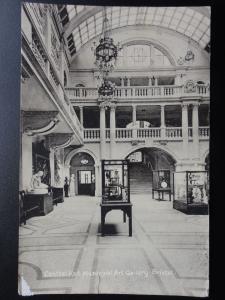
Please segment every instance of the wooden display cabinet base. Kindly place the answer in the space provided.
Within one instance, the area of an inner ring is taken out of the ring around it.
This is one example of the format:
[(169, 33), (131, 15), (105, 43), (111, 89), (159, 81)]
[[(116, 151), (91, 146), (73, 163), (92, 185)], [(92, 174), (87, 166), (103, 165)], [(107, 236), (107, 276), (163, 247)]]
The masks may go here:
[(132, 236), (132, 204), (130, 203), (123, 203), (120, 202), (116, 203), (102, 203), (100, 204), (101, 210), (101, 235), (104, 236), (105, 234), (104, 228), (105, 226), (105, 218), (107, 213), (112, 210), (122, 210), (123, 212), (123, 221), (126, 222), (126, 215), (128, 216), (129, 220), (129, 236)]

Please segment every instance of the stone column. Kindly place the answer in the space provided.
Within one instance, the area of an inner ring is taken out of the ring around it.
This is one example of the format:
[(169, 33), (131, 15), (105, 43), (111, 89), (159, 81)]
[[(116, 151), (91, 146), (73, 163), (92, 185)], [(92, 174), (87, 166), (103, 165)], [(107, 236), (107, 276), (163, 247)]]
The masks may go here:
[(155, 86), (158, 86), (158, 77), (155, 77)]
[(121, 87), (124, 87), (124, 78), (121, 78)]
[(188, 158), (188, 105), (186, 104), (182, 104), (182, 130), (183, 146), (183, 158), (186, 159)]
[(130, 86), (130, 78), (127, 78), (127, 86)]
[(193, 140), (194, 158), (199, 159), (199, 122), (198, 109), (199, 105), (200, 104), (196, 103), (194, 105), (193, 103), (192, 116), (192, 130)]
[(116, 106), (115, 104), (111, 104), (110, 109), (110, 151), (111, 159), (113, 159), (115, 154), (116, 140), (115, 142), (116, 134), (116, 119), (115, 114)]
[(54, 148), (51, 147), (50, 150), (49, 158), (50, 164), (50, 176), (51, 176), (50, 180), (51, 186), (54, 186), (55, 182), (54, 177), (55, 170), (53, 169), (55, 169), (54, 162)]
[(80, 112), (80, 121), (82, 128), (83, 126), (83, 106), (79, 106)]
[(32, 136), (29, 136), (25, 133), (23, 133), (22, 136), (22, 141), (21, 162), (21, 189), (25, 190), (30, 190), (30, 186), (31, 180), (33, 174), (32, 173)]
[(165, 125), (165, 105), (161, 105), (161, 138), (165, 138), (166, 134), (165, 133), (166, 130)]
[(105, 159), (106, 143), (106, 127), (105, 110), (105, 106), (100, 104), (100, 147), (101, 159)]
[(152, 86), (152, 78), (150, 77), (148, 77), (148, 85), (151, 86)]

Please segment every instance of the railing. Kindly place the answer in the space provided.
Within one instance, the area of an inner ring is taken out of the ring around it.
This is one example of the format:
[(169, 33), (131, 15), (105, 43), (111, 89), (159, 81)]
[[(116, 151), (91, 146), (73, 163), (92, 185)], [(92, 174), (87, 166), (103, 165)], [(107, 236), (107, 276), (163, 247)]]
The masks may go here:
[(116, 138), (119, 139), (124, 139), (128, 138), (128, 139), (132, 138), (132, 129), (128, 129), (127, 128), (123, 129), (116, 129)]
[(204, 138), (208, 139), (209, 137), (209, 127), (199, 127), (199, 134), (200, 138)]
[(96, 140), (97, 138), (97, 141), (100, 137), (100, 129), (84, 129), (83, 132), (83, 136), (85, 140)]
[(110, 129), (106, 129), (105, 131), (106, 139), (110, 139)]
[(182, 138), (182, 128), (180, 127), (166, 127), (166, 138)]
[[(114, 97), (120, 99), (128, 99), (126, 98), (132, 99), (136, 98), (141, 99), (152, 98), (169, 97), (180, 97), (184, 95), (194, 95), (209, 96), (209, 86), (203, 85), (197, 85), (195, 91), (196, 92), (187, 92), (184, 86), (178, 86), (172, 85), (174, 86), (154, 86), (132, 87), (116, 87), (114, 93)], [(97, 88), (83, 87), (78, 87), (72, 88), (68, 87), (66, 90), (68, 96), (71, 100), (82, 99), (98, 99), (98, 93)]]
[(145, 129), (138, 129), (137, 132), (137, 137), (140, 138), (157, 138), (161, 137), (161, 129), (159, 128), (147, 128)]
[[(115, 137), (117, 141), (124, 140), (130, 141), (134, 139), (152, 139), (157, 140), (161, 139), (174, 140), (182, 140), (182, 127), (165, 127), (165, 136), (162, 136), (162, 128), (158, 127), (159, 128), (143, 128), (135, 129), (121, 128), (117, 128), (115, 132), (116, 133)], [(90, 128), (88, 129), (83, 129), (83, 136), (85, 141), (96, 142), (100, 142), (100, 129)], [(209, 139), (209, 127), (199, 127), (199, 138), (205, 139)], [(105, 129), (105, 136), (107, 140), (110, 140), (110, 129)], [(193, 132), (191, 127), (188, 128), (189, 137), (193, 137)]]
[(192, 127), (189, 127), (188, 130), (188, 136), (191, 137), (193, 136), (193, 131)]

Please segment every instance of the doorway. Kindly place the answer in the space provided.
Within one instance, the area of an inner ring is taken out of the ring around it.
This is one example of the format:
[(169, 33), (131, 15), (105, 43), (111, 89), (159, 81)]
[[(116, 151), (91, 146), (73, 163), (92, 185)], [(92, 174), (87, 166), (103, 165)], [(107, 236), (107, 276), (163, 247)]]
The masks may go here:
[(74, 179), (75, 195), (84, 195), (95, 196), (95, 166), (94, 168), (95, 163), (94, 160), (91, 155), (85, 152), (80, 152), (76, 154), (75, 154), (71, 160), (70, 165), (70, 177), (73, 173), (74, 175)]
[(78, 170), (78, 194), (81, 195), (89, 195), (94, 196), (94, 184), (93, 179), (94, 175), (92, 171), (90, 170)]

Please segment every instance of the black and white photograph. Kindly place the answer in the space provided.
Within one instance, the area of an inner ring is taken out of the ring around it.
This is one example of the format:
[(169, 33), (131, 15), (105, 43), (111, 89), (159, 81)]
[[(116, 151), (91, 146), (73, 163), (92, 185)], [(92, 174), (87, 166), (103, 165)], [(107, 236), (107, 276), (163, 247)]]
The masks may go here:
[(150, 6), (116, 6), (84, 5), (77, 3), (47, 3), (23, 1), (21, 5), (21, 61), (19, 192), (18, 294), (24, 296), (40, 294), (112, 294), (178, 296), (205, 297), (209, 296), (209, 245), (210, 161), (209, 157), (210, 127), (210, 46), (211, 6)]

